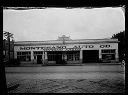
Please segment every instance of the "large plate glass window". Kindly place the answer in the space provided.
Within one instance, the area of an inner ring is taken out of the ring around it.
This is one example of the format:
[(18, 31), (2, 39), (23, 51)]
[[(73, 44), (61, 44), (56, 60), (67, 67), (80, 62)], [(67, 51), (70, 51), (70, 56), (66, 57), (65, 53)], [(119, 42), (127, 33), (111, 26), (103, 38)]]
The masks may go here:
[(19, 59), (21, 61), (31, 61), (31, 52), (25, 51), (27, 52), (17, 52), (17, 59)]
[(79, 60), (80, 55), (80, 51), (68, 51), (67, 54), (67, 60), (70, 61), (75, 61)]
[(102, 55), (102, 59), (105, 60), (115, 60), (115, 49), (108, 49), (110, 50), (106, 49), (108, 50), (101, 50)]

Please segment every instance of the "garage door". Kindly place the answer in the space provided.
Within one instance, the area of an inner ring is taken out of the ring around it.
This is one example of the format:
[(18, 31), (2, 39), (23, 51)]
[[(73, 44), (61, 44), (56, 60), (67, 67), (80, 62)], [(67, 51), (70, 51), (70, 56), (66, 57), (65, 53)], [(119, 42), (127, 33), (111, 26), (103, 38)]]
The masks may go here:
[(83, 63), (87, 63), (87, 62), (91, 63), (98, 62), (99, 58), (99, 50), (84, 50), (83, 53)]

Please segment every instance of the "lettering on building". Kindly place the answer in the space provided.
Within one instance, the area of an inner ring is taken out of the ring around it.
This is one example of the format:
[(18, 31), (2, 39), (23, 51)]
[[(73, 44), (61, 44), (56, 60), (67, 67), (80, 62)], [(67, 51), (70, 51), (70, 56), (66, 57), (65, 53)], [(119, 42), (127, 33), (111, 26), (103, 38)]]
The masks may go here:
[(100, 48), (109, 48), (111, 46), (109, 45), (100, 45)]
[[(76, 45), (71, 47), (70, 48), (66, 46), (53, 46), (39, 47), (21, 47), (18, 49), (23, 50), (38, 50), (51, 51), (59, 51), (63, 50), (67, 51), (74, 50), (81, 50), (81, 48), (96, 48), (94, 46), (96, 45)], [(110, 45), (99, 45), (99, 48), (110, 48)]]

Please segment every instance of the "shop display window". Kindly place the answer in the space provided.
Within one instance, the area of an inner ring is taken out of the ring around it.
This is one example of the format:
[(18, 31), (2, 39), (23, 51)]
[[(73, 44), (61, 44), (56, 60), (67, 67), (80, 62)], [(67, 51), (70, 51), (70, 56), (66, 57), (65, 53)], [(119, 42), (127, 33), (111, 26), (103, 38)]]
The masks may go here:
[(56, 51), (49, 51), (48, 53), (47, 51), (48, 61), (56, 61), (56, 55), (59, 53)]
[(65, 54), (67, 54), (67, 60), (70, 61), (76, 61), (80, 59), (80, 52), (78, 51), (69, 51)]
[(102, 57), (102, 59), (107, 60), (115, 60), (115, 54), (103, 54)]
[(108, 49), (110, 50), (106, 49), (108, 50), (101, 50), (102, 55), (102, 59), (105, 60), (115, 60), (115, 49)]
[(31, 61), (31, 52), (17, 52), (17, 59), (19, 59), (21, 61)]

